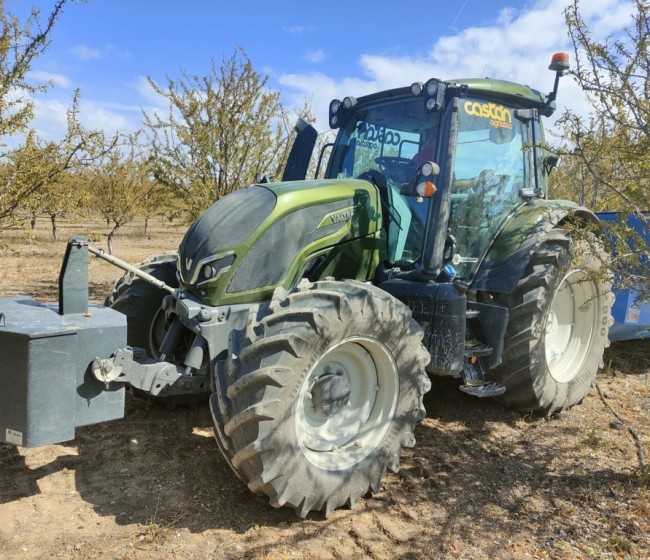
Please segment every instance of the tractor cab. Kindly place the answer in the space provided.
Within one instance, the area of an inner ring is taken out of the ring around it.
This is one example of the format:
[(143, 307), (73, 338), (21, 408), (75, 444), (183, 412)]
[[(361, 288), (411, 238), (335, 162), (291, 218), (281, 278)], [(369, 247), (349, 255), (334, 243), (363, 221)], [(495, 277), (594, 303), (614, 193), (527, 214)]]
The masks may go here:
[(330, 103), (330, 125), (339, 130), (326, 171), (326, 179), (364, 178), (372, 181), (381, 192), (386, 252), (383, 259), (385, 266), (418, 271), (423, 280), (436, 279), (446, 264), (453, 266), (457, 278), (469, 284), (493, 242), (510, 216), (530, 199), (546, 197), (545, 153), (538, 109), (546, 99), (539, 92), (517, 84), (487, 79), (478, 79), (443, 82), (434, 80), (357, 99), (348, 98)]

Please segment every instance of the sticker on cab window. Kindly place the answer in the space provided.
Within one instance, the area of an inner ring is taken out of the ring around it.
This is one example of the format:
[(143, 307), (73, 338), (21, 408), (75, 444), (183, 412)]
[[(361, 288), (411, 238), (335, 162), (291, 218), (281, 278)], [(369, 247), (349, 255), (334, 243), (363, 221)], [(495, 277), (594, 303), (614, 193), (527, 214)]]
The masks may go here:
[(467, 263), (473, 264), (479, 262), (479, 258), (469, 257), (464, 257), (458, 254), (454, 254), (451, 263), (455, 265), (464, 264), (469, 264)]
[(468, 100), (464, 102), (463, 107), (465, 112), (469, 115), (481, 118), (490, 119), (489, 124), (496, 128), (501, 128), (512, 129), (512, 113), (509, 109), (491, 102), (481, 102)]

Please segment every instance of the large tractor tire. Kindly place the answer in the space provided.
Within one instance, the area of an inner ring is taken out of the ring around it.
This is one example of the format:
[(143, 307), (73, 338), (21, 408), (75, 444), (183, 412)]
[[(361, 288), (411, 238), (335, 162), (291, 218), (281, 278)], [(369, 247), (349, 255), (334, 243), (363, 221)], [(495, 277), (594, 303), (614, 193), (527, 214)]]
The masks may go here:
[(565, 230), (555, 229), (550, 232), (534, 253), (514, 292), (508, 296), (500, 298), (499, 302), (508, 307), (510, 316), (504, 343), (503, 363), (491, 373), (491, 378), (506, 387), (506, 391), (498, 400), (517, 410), (551, 414), (562, 411), (582, 401), (595, 382), (597, 370), (602, 366), (603, 350), (609, 345), (608, 332), (611, 321), (610, 309), (612, 304), (611, 282), (603, 266), (606, 256), (593, 236), (586, 241), (572, 242)]
[[(159, 357), (159, 348), (163, 340), (166, 328), (165, 316), (161, 306), (163, 298), (169, 293), (157, 287), (128, 272), (117, 280), (110, 295), (106, 298), (105, 305), (127, 315), (127, 345), (145, 349), (150, 357), (155, 359)], [(174, 288), (178, 287), (176, 253), (166, 253), (151, 257), (137, 267), (144, 271)]]
[(414, 446), (414, 425), (426, 415), (422, 400), (431, 385), (424, 369), (430, 357), (421, 342), (423, 334), (407, 307), (376, 287), (354, 281), (339, 282), (327, 280), (313, 284), (303, 280), (291, 293), (277, 289), (271, 302), (252, 309), (247, 330), (232, 334), (230, 356), (217, 367), (215, 392), (210, 401), (217, 441), (235, 472), (256, 493), (268, 496), (272, 506), (291, 506), (301, 518), (311, 511), (321, 511), (328, 517), (339, 505), (354, 507), (359, 497), (378, 491), (387, 468), (396, 473), (403, 448)]

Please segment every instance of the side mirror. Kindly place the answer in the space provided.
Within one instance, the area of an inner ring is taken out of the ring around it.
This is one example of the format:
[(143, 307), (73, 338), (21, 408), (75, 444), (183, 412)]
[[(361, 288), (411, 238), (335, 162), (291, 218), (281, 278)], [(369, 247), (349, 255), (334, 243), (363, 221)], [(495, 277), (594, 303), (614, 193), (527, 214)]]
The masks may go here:
[(548, 154), (544, 159), (544, 163), (547, 175), (557, 166), (559, 159), (559, 157), (555, 154)]

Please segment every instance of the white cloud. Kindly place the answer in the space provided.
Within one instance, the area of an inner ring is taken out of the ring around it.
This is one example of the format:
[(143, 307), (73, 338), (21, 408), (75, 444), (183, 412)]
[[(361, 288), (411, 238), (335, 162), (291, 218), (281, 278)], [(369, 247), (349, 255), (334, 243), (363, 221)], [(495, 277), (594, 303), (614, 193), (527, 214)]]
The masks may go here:
[(424, 80), (434, 75), (436, 71), (436, 66), (432, 61), (421, 58), (395, 57), (389, 57), (378, 55), (365, 54), (360, 57), (359, 63), (365, 74), (372, 82), (375, 88), (384, 89), (406, 85), (409, 85), (415, 81)]
[[(97, 129), (105, 131), (109, 135), (118, 131), (127, 132), (133, 132), (142, 128), (142, 110), (152, 113), (164, 113), (167, 109), (167, 104), (164, 98), (155, 92), (144, 76), (139, 76), (130, 87), (137, 92), (142, 101), (135, 99), (133, 103), (126, 103), (85, 98), (82, 91), (79, 107), (79, 119), (82, 125), (89, 129)], [(47, 140), (59, 140), (63, 138), (66, 132), (67, 118), (67, 111), (71, 108), (72, 99), (71, 95), (66, 97), (66, 93), (54, 88), (43, 95), (34, 96), (35, 117), (31, 124), (40, 138)], [(55, 85), (71, 87), (70, 81), (61, 76), (54, 78)], [(52, 75), (41, 73), (40, 79), (49, 79)]]
[[(118, 131), (129, 132), (138, 130), (141, 126), (141, 110), (140, 106), (88, 100), (89, 99), (80, 98), (78, 118), (81, 124), (88, 129), (101, 130), (110, 136)], [(72, 100), (56, 99), (49, 95), (45, 95), (34, 98), (35, 117), (29, 126), (36, 131), (39, 138), (50, 141), (60, 140), (65, 136), (67, 124), (67, 113), (72, 104)]]
[(168, 117), (170, 108), (168, 100), (163, 96), (157, 93), (151, 85), (145, 76), (139, 76), (133, 85), (134, 88), (143, 100), (139, 108), (142, 122), (145, 114), (149, 117), (159, 117), (164, 120)]
[[(327, 108), (330, 100), (348, 95), (360, 96), (372, 92), (406, 85), (433, 77), (448, 79), (472, 77), (490, 77), (515, 81), (529, 85), (546, 93), (552, 89), (554, 74), (547, 70), (552, 53), (563, 50), (573, 52), (567, 32), (564, 15), (568, 0), (537, 0), (525, 9), (506, 8), (498, 14), (491, 25), (469, 28), (439, 38), (422, 56), (399, 57), (367, 52), (359, 57), (360, 77), (348, 77), (336, 80), (322, 74), (284, 74), (278, 80), (285, 89), (285, 95), (299, 106), (304, 99), (310, 99), (317, 116), (317, 128), (324, 130), (327, 125)], [(594, 38), (599, 39), (620, 32), (622, 28), (630, 23), (631, 3), (626, 0), (592, 0), (580, 4), (583, 16), (593, 33)], [(569, 77), (561, 81), (557, 117), (565, 105), (584, 113), (588, 112), (583, 93)]]
[(102, 51), (98, 49), (94, 49), (86, 45), (82, 44), (76, 44), (71, 50), (72, 54), (77, 58), (84, 61), (94, 59), (99, 59), (102, 55)]
[(27, 77), (31, 80), (42, 83), (49, 82), (55, 87), (65, 88), (66, 89), (70, 88), (72, 84), (69, 78), (62, 74), (36, 70), (28, 72)]
[(133, 131), (140, 128), (140, 118), (139, 107), (137, 113), (133, 114), (125, 114), (124, 106), (112, 107), (109, 104), (82, 99), (80, 103), (79, 115), (79, 119), (81, 123), (85, 128), (93, 130), (101, 130), (110, 135), (120, 131)]
[[(298, 107), (302, 106), (304, 98), (312, 98), (312, 108), (317, 112), (318, 123), (327, 122), (327, 110), (329, 103), (333, 98), (348, 95), (360, 96), (378, 89), (371, 82), (362, 78), (355, 78), (351, 77), (338, 81), (322, 73), (314, 72), (308, 74), (285, 74), (279, 77), (279, 83), (288, 89), (283, 92), (289, 99), (289, 103)], [(325, 119), (320, 119), (323, 114)]]
[(133, 84), (133, 87), (137, 92), (147, 103), (156, 107), (167, 107), (168, 103), (164, 97), (156, 92), (149, 82), (148, 78), (145, 76), (139, 76)]
[(297, 35), (301, 35), (313, 32), (318, 30), (318, 28), (314, 26), (292, 25), (294, 26), (282, 27), (283, 31), (287, 33)]
[(49, 141), (57, 141), (62, 139), (65, 135), (67, 124), (67, 112), (70, 108), (71, 102), (67, 103), (58, 99), (53, 99), (47, 96), (41, 96), (34, 99), (35, 115), (34, 120), (30, 123), (30, 127), (34, 129), (39, 138)]
[(92, 60), (107, 57), (111, 57), (121, 59), (127, 59), (132, 57), (132, 55), (129, 51), (123, 50), (113, 44), (108, 43), (100, 48), (93, 48), (83, 44), (79, 44), (72, 47), (71, 52), (77, 59), (84, 61)]
[(304, 59), (311, 63), (317, 64), (322, 62), (326, 60), (327, 56), (325, 52), (321, 49), (316, 49), (318, 50), (313, 50), (306, 53)]

